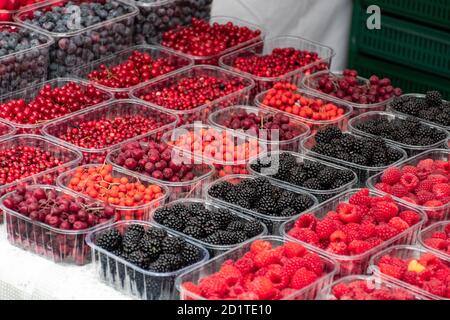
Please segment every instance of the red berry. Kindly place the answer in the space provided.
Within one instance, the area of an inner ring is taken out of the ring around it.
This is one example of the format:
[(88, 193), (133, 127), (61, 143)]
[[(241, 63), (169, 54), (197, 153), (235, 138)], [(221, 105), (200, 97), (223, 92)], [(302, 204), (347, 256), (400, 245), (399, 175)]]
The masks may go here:
[(311, 284), (316, 281), (318, 277), (314, 272), (310, 271), (305, 268), (301, 268), (294, 274), (291, 280), (291, 287), (298, 290), (303, 288)]
[(394, 168), (390, 168), (384, 171), (381, 177), (381, 181), (384, 183), (391, 185), (393, 185), (400, 181), (400, 180), (402, 176), (402, 171), (398, 168), (392, 167)]

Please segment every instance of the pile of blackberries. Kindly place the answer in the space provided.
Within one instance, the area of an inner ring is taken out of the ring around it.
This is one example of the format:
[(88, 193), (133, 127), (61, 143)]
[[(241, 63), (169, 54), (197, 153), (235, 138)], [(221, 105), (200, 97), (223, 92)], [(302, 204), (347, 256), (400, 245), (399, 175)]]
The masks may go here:
[(207, 209), (203, 203), (198, 203), (193, 202), (185, 204), (177, 203), (170, 207), (161, 208), (155, 211), (154, 220), (158, 223), (172, 229), (209, 244), (218, 245), (232, 245), (241, 243), (258, 235), (263, 232), (263, 227), (261, 223), (255, 220), (248, 221), (233, 214), (228, 209), (220, 209), (212, 208), (212, 210)]
[(421, 98), (412, 96), (404, 96), (397, 98), (392, 102), (391, 107), (394, 110), (432, 122), (442, 126), (450, 126), (450, 102), (443, 101), (442, 96), (438, 91), (430, 91), (426, 93), (425, 98)]
[(446, 132), (423, 124), (417, 118), (409, 117), (405, 119), (396, 118), (392, 120), (386, 118), (376, 119), (365, 121), (356, 125), (355, 128), (363, 132), (408, 145), (417, 146), (426, 146), (433, 145), (444, 140), (447, 136)]
[(359, 165), (370, 167), (385, 167), (400, 160), (403, 156), (402, 152), (387, 145), (383, 139), (379, 138), (366, 138), (358, 137), (348, 133), (344, 133), (337, 127), (331, 126), (318, 131), (315, 137), (316, 144), (311, 150), (316, 153), (333, 158)]
[(311, 197), (304, 194), (298, 194), (281, 188), (271, 183), (267, 178), (260, 177), (255, 179), (242, 179), (239, 183), (235, 184), (225, 181), (213, 185), (208, 191), (209, 196), (236, 205), (245, 209), (249, 209), (268, 216), (279, 217), (291, 217), (300, 214), (314, 205), (314, 201)]
[(280, 154), (278, 159), (273, 158), (259, 159), (255, 162), (251, 164), (251, 168), (257, 172), (262, 174), (266, 169), (270, 177), (307, 189), (314, 190), (330, 190), (337, 189), (349, 183), (355, 179), (355, 174), (350, 170), (342, 170), (327, 166), (319, 162), (306, 159), (301, 163), (298, 163), (296, 157), (289, 153), (285, 152)]

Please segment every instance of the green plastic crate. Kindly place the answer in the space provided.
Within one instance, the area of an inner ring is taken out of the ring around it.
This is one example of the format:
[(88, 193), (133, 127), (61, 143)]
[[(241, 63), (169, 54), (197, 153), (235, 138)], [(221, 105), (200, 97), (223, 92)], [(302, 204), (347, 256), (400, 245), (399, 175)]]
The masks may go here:
[(362, 7), (355, 6), (354, 10), (352, 32), (350, 46), (350, 56), (351, 60), (355, 54), (362, 53), (398, 63), (405, 66), (433, 73), (442, 77), (450, 78), (450, 32), (439, 31), (432, 28), (422, 26), (383, 14), (381, 17), (381, 29), (369, 30), (366, 25), (366, 21), (369, 16)]
[(430, 90), (437, 90), (441, 92), (446, 100), (450, 100), (450, 81), (449, 79), (437, 77), (433, 75), (424, 73), (413, 69), (393, 64), (362, 55), (357, 55), (353, 60), (349, 62), (349, 67), (357, 70), (363, 77), (368, 77), (374, 74), (384, 77), (389, 77), (392, 81), (393, 85), (400, 87), (406, 93), (424, 93)]
[(370, 5), (377, 5), (385, 12), (402, 17), (446, 29), (450, 29), (450, 4), (448, 0), (363, 0), (364, 6), (366, 7)]

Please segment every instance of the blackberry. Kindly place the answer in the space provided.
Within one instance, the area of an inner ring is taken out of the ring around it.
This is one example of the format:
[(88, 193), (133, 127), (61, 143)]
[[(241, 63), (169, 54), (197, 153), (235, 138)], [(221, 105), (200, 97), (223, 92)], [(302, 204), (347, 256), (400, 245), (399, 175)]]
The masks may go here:
[(389, 160), (389, 163), (392, 163), (397, 161), (401, 159), (402, 157), (402, 153), (398, 150), (392, 148), (388, 148), (386, 151), (386, 155)]
[(178, 237), (166, 237), (162, 242), (161, 244), (162, 248), (162, 252), (165, 254), (177, 254), (181, 252), (187, 242), (183, 239)]
[(192, 212), (199, 211), (204, 211), (206, 209), (203, 203), (199, 203), (193, 202), (188, 205), (188, 210)]
[(327, 143), (331, 142), (332, 139), (339, 138), (342, 136), (342, 132), (336, 127), (332, 126), (330, 126), (317, 132), (315, 139), (317, 143)]
[(146, 269), (149, 267), (150, 261), (146, 254), (140, 251), (135, 251), (128, 255), (127, 260), (127, 261), (136, 266), (142, 269)]
[(312, 190), (321, 190), (322, 188), (322, 187), (318, 179), (314, 178), (310, 178), (312, 179), (308, 179), (303, 185), (304, 188)]
[(318, 161), (305, 160), (303, 163), (303, 169), (307, 174), (309, 178), (313, 178), (317, 176), (319, 173), (324, 167), (321, 163), (317, 162)]
[(170, 209), (166, 208), (160, 208), (156, 210), (153, 217), (155, 221), (160, 222), (164, 221), (167, 218), (172, 215), (172, 211)]
[(254, 183), (256, 190), (257, 193), (259, 197), (269, 196), (271, 195), (273, 190), (273, 186), (272, 185), (268, 179), (263, 177), (259, 177), (259, 178), (254, 179)]
[(179, 255), (171, 254), (162, 254), (154, 263), (150, 264), (149, 269), (149, 270), (154, 272), (161, 273), (172, 272), (183, 268), (184, 266), (184, 262), (183, 258)]
[(101, 234), (96, 241), (96, 244), (100, 247), (110, 252), (119, 249), (122, 243), (122, 237), (120, 233), (120, 232), (115, 229), (109, 229)]
[(220, 240), (220, 244), (223, 245), (230, 245), (235, 244), (237, 243), (237, 239), (235, 234), (234, 232), (219, 230), (216, 234)]
[(326, 168), (319, 172), (318, 176), (317, 174), (317, 179), (320, 184), (325, 187), (328, 187), (333, 182), (337, 175), (337, 170), (336, 170), (332, 168)]
[(242, 231), (245, 225), (245, 223), (241, 221), (235, 220), (237, 221), (233, 221), (227, 226), (226, 230), (229, 231)]
[[(355, 179), (354, 174), (351, 170), (338, 170), (337, 173), (335, 182), (336, 180), (340, 180), (345, 183), (341, 184), (343, 185), (354, 180)], [(333, 182), (332, 185), (335, 185)]]
[(248, 240), (248, 237), (246, 233), (242, 231), (235, 231), (234, 234), (234, 243), (240, 243), (244, 242)]
[(156, 222), (160, 223), (168, 228), (181, 232), (184, 228), (185, 226), (183, 222), (178, 219), (179, 218), (174, 215), (171, 215), (162, 221), (158, 221)]
[(251, 209), (252, 207), (251, 202), (250, 204), (249, 200), (245, 199), (241, 199), (239, 200), (238, 200), (235, 204), (240, 207), (247, 209)]
[[(242, 184), (237, 185), (235, 189), (240, 195), (240, 199), (242, 200), (246, 200), (254, 198), (257, 194), (255, 188), (254, 189), (253, 185), (247, 185), (244, 183), (240, 183)], [(249, 181), (247, 180), (243, 180), (242, 182)]]
[(205, 236), (205, 232), (204, 231), (201, 227), (193, 226), (188, 226), (181, 232), (186, 235), (192, 237), (196, 239), (200, 239), (204, 237)]
[(257, 204), (257, 208), (256, 208), (258, 212), (269, 215), (273, 215), (276, 211), (277, 205), (272, 198), (273, 197), (268, 196), (264, 196), (262, 197), (261, 197)]
[(158, 228), (154, 227), (147, 230), (145, 235), (143, 235), (149, 237), (147, 238), (152, 238), (162, 240), (167, 237), (167, 231), (161, 228)]
[(228, 192), (234, 188), (234, 186), (229, 182), (225, 181), (214, 185), (209, 189), (208, 194), (213, 197), (215, 198), (222, 199)]
[(225, 209), (218, 209), (218, 210), (214, 212), (213, 219), (219, 223), (220, 228), (226, 228), (230, 222), (234, 220), (234, 216), (231, 214), (229, 210)]
[(437, 91), (430, 91), (426, 93), (426, 101), (429, 106), (434, 107), (440, 106), (442, 103), (442, 95)]
[(127, 228), (127, 229), (124, 234), (123, 239), (122, 246), (123, 244), (123, 251), (128, 254), (138, 250), (140, 246), (140, 241), (143, 236), (145, 232), (145, 231), (142, 225), (132, 225)]
[(334, 148), (331, 144), (323, 143), (319, 143), (321, 144), (317, 144), (310, 150), (313, 152), (324, 155), (324, 156), (333, 157), (336, 153), (335, 146)]
[(372, 159), (372, 165), (376, 167), (382, 167), (388, 164), (389, 161), (388, 160), (384, 152), (379, 152), (375, 153)]
[(147, 233), (140, 239), (139, 249), (151, 260), (153, 260), (157, 258), (160, 254), (162, 250), (161, 241), (162, 240), (151, 236), (151, 234)]
[(291, 192), (287, 191), (284, 191), (281, 195), (277, 202), (277, 206), (276, 210), (277, 212), (281, 212), (285, 209), (291, 206), (295, 197), (295, 194)]
[(342, 178), (337, 178), (339, 179), (334, 180), (330, 186), (330, 189), (337, 189), (341, 187), (347, 183), (348, 183), (348, 181), (346, 182), (347, 181), (340, 179)]
[(285, 217), (290, 217), (294, 216), (298, 214), (296, 210), (294, 208), (290, 207), (288, 208), (287, 208), (281, 212), (280, 216)]
[(290, 178), (287, 180), (291, 183), (298, 186), (302, 186), (305, 181), (308, 180), (308, 174), (300, 167), (294, 167), (296, 168), (292, 168), (290, 172)]
[(223, 200), (232, 204), (235, 204), (241, 200), (247, 200), (241, 196), (243, 195), (237, 191), (239, 190), (233, 189), (232, 189), (222, 198)]
[(217, 233), (213, 233), (215, 234), (212, 234), (203, 239), (204, 242), (214, 245), (222, 245), (221, 240)]
[(286, 168), (288, 171), (293, 168), (297, 166), (297, 160), (295, 156), (289, 153), (285, 152), (283, 153), (281, 153), (279, 157), (279, 163), (280, 167)]
[(209, 235), (225, 227), (227, 225), (222, 224), (222, 223), (216, 220), (211, 220), (207, 222), (206, 222), (203, 227), (203, 230), (206, 235)]
[(314, 203), (315, 202), (311, 198), (306, 195), (298, 195), (294, 200), (292, 207), (298, 212), (296, 213), (300, 213), (306, 210), (311, 207)]
[(441, 125), (446, 126), (450, 126), (450, 110), (446, 111), (448, 112), (443, 112), (436, 115), (435, 122)]
[(369, 164), (369, 162), (367, 158), (362, 155), (356, 154), (355, 154), (350, 157), (350, 162), (354, 163), (355, 164), (365, 166)]
[(243, 228), (243, 231), (247, 234), (248, 238), (252, 238), (260, 234), (263, 230), (263, 228), (260, 222), (256, 220), (253, 220), (246, 223), (245, 224)]
[(201, 260), (202, 256), (201, 257), (201, 252), (198, 248), (191, 244), (187, 243), (183, 249), (182, 253), (181, 254), (181, 258), (183, 259), (184, 263), (185, 266), (194, 264), (195, 263)]

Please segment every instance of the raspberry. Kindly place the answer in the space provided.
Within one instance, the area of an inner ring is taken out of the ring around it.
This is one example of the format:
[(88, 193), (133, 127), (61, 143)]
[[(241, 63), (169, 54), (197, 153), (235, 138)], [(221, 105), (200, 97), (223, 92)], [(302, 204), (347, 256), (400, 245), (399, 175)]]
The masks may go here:
[(277, 263), (281, 260), (281, 256), (279, 252), (273, 249), (272, 249), (260, 252), (255, 255), (254, 260), (255, 266), (260, 268), (263, 267), (268, 266), (268, 265)]
[(435, 199), (435, 195), (432, 193), (428, 191), (420, 191), (416, 193), (416, 194), (418, 201), (419, 204), (423, 204), (427, 202)]
[(359, 210), (359, 206), (355, 206), (350, 204), (345, 203), (341, 203), (336, 207), (336, 211), (339, 215), (339, 217), (344, 223), (358, 222), (361, 220), (362, 216), (360, 211)]
[(257, 240), (252, 243), (250, 248), (251, 252), (255, 253), (259, 253), (259, 252), (272, 249), (272, 247), (271, 243), (266, 241), (261, 240)]
[(284, 255), (289, 258), (299, 257), (304, 255), (306, 251), (306, 249), (301, 245), (297, 243), (291, 242), (289, 242), (284, 245)]
[(376, 236), (382, 240), (385, 241), (392, 238), (398, 234), (399, 233), (398, 230), (387, 224), (383, 224), (385, 225), (380, 225), (376, 226)]
[(363, 189), (360, 190), (360, 191), (353, 195), (349, 198), (349, 203), (353, 205), (363, 206), (367, 206), (370, 202), (369, 191), (369, 189), (365, 188)]
[(378, 203), (383, 202), (393, 202), (391, 195), (383, 195), (385, 196), (377, 197), (372, 197), (371, 200), (371, 206), (376, 206)]
[(365, 241), (368, 242), (371, 248), (377, 247), (378, 246), (384, 242), (380, 239), (376, 237), (371, 237), (373, 238), (369, 238)]
[(389, 276), (393, 277), (397, 279), (401, 279), (403, 275), (406, 270), (406, 267), (404, 266), (398, 266), (396, 265), (379, 263), (378, 267), (379, 267), (380, 272)]
[(368, 222), (370, 223), (365, 223), (360, 225), (359, 231), (360, 235), (363, 240), (373, 237), (375, 234), (375, 224)]
[(392, 188), (389, 184), (383, 183), (377, 183), (375, 186), (376, 189), (389, 194), (391, 193)]
[(421, 191), (426, 191), (431, 192), (434, 184), (431, 180), (423, 180), (425, 181), (421, 181), (416, 189), (416, 194)]
[(432, 233), (431, 238), (433, 238), (447, 240), (447, 238), (448, 238), (446, 233), (444, 232), (433, 232), (433, 235)]
[(421, 160), (416, 167), (418, 168), (416, 169), (432, 169), (434, 165), (434, 160), (432, 159), (424, 159), (426, 160)]
[(350, 288), (344, 283), (339, 283), (332, 288), (332, 293), (339, 301), (345, 294), (346, 296), (349, 292), (350, 294)]
[(199, 287), (201, 291), (202, 295), (208, 298), (212, 296), (217, 296), (221, 297), (222, 296), (227, 292), (228, 289), (225, 279), (219, 276), (210, 276), (212, 277), (207, 277), (200, 280)]
[(372, 209), (372, 214), (374, 217), (378, 222), (388, 222), (389, 220), (397, 215), (399, 210), (398, 206), (395, 203), (391, 202), (378, 202)]
[(419, 205), (418, 200), (416, 197), (411, 197), (409, 194), (409, 196), (403, 197), (401, 199), (406, 202), (417, 205), (418, 203)]
[(314, 272), (310, 271), (305, 268), (301, 268), (294, 274), (291, 280), (291, 287), (298, 290), (303, 288), (311, 284), (316, 281), (318, 277)]
[(317, 220), (315, 216), (312, 214), (308, 213), (300, 216), (297, 220), (294, 225), (294, 227), (299, 228), (310, 228), (310, 229), (314, 228), (315, 225)]
[(423, 284), (422, 288), (427, 291), (435, 295), (440, 296), (445, 296), (446, 291), (446, 287), (445, 283), (437, 279), (431, 279), (431, 280)]
[(279, 265), (274, 265), (272, 266), (277, 266), (269, 269), (265, 276), (267, 278), (271, 281), (275, 289), (280, 290), (284, 289), (285, 288), (289, 285), (290, 277), (287, 276), (284, 272), (283, 268)]
[(432, 191), (434, 195), (435, 195), (437, 199), (442, 199), (446, 197), (450, 196), (450, 184), (446, 183), (439, 183), (434, 185)]
[(355, 254), (355, 255), (363, 253), (369, 250), (371, 247), (369, 243), (365, 241), (361, 240), (354, 240), (349, 243), (348, 248), (351, 254)]
[(431, 239), (426, 239), (424, 242), (426, 245), (432, 248), (442, 251), (446, 251), (450, 243), (447, 241), (442, 239), (436, 238), (429, 238)]
[(256, 277), (250, 284), (248, 289), (252, 292), (258, 295), (259, 299), (263, 300), (271, 298), (275, 293), (275, 289), (272, 283), (268, 278), (264, 277)]
[(446, 234), (450, 237), (450, 223), (446, 225), (444, 231), (445, 229)]
[(412, 191), (413, 190), (417, 187), (419, 183), (419, 179), (417, 176), (410, 173), (408, 173), (401, 176), (400, 182), (408, 191)]
[(390, 168), (384, 171), (381, 177), (381, 181), (384, 183), (391, 185), (393, 185), (399, 181), (402, 175), (402, 173), (400, 169), (398, 168), (392, 167), (394, 168)]
[(321, 258), (316, 254), (312, 253), (308, 253), (302, 258), (304, 259), (305, 267), (310, 270), (314, 272), (319, 276), (323, 274), (324, 264)]
[(319, 238), (315, 232), (310, 229), (306, 228), (302, 228), (298, 229), (299, 228), (295, 228), (291, 230), (290, 230), (288, 234), (298, 240), (311, 244), (316, 244), (319, 242)]
[(244, 275), (250, 273), (254, 268), (254, 264), (253, 260), (245, 257), (242, 257), (235, 262), (234, 266)]
[(449, 179), (447, 176), (440, 174), (432, 174), (428, 176), (427, 179), (429, 181), (433, 184), (433, 187), (436, 184), (444, 183), (448, 183)]
[(407, 189), (401, 184), (398, 183), (393, 186), (392, 187), (390, 194), (391, 194), (396, 197), (401, 198), (405, 196), (409, 193)]
[(349, 243), (353, 241), (354, 240), (361, 240), (362, 238), (360, 232), (360, 225), (356, 223), (352, 223), (342, 226), (341, 231), (343, 231), (346, 235), (346, 242)]
[(328, 252), (338, 255), (347, 255), (348, 250), (347, 249), (347, 245), (343, 242), (331, 242), (326, 250)]
[(254, 300), (259, 300), (259, 296), (256, 293), (252, 292), (245, 292), (236, 297), (239, 300), (251, 301)]
[(388, 224), (392, 227), (394, 228), (400, 233), (408, 229), (409, 228), (409, 224), (399, 217), (395, 217), (391, 219)]
[(317, 222), (315, 230), (317, 235), (320, 239), (329, 239), (330, 235), (335, 231), (336, 231), (336, 225), (334, 221), (326, 218), (322, 220)]
[(417, 175), (418, 169), (416, 167), (409, 165), (404, 166), (401, 170), (403, 175), (404, 174), (411, 173), (411, 174), (416, 175)]
[(229, 265), (223, 265), (218, 273), (226, 282), (229, 287), (233, 286), (234, 285), (241, 279), (242, 275), (241, 271), (237, 268), (235, 266)]
[(402, 211), (401, 213), (400, 211), (399, 217), (403, 220), (408, 223), (409, 226), (412, 226), (418, 223), (421, 219), (420, 215), (417, 213), (413, 211)]
[(190, 293), (192, 293), (196, 295), (201, 296), (202, 291), (201, 290), (198, 286), (191, 282), (186, 282), (182, 284), (183, 289)]
[(427, 202), (423, 204), (423, 206), (428, 207), (430, 207), (435, 208), (440, 207), (444, 205), (443, 202), (442, 202), (438, 200), (430, 200), (432, 201), (427, 201)]
[(294, 257), (286, 262), (283, 267), (283, 271), (286, 276), (290, 278), (291, 277), (292, 277), (295, 272), (301, 268), (306, 266), (305, 261), (303, 258), (298, 257)]
[(333, 243), (343, 242), (345, 243), (347, 239), (347, 235), (342, 231), (340, 230), (338, 230), (332, 233), (330, 237), (330, 241)]

